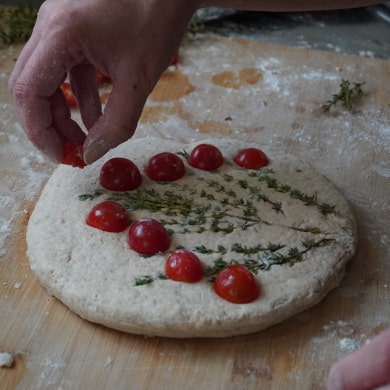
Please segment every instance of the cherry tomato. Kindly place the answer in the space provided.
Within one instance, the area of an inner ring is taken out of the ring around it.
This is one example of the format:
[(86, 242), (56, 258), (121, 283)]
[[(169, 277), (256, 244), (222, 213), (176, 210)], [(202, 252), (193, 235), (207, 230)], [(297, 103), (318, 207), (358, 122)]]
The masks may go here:
[(84, 145), (73, 142), (67, 142), (64, 146), (63, 153), (63, 157), (61, 163), (64, 164), (70, 165), (74, 167), (84, 168), (86, 164), (85, 163), (83, 159), (83, 146)]
[(177, 51), (176, 53), (172, 60), (171, 61), (171, 65), (176, 66), (178, 64), (179, 60), (179, 54)]
[(170, 254), (166, 261), (165, 269), (167, 276), (171, 279), (175, 281), (180, 281), (184, 282), (193, 283), (200, 281), (203, 277), (203, 271), (201, 263), (198, 257), (192, 252), (188, 250), (184, 249), (179, 249)]
[(97, 80), (96, 80), (98, 85), (111, 82), (111, 78), (102, 72), (103, 71), (97, 70)]
[(219, 272), (214, 282), (214, 291), (222, 298), (233, 303), (248, 303), (254, 301), (259, 295), (259, 287), (254, 276), (245, 266), (234, 264), (226, 267)]
[(100, 184), (105, 188), (112, 191), (129, 191), (135, 189), (141, 185), (142, 179), (140, 172), (138, 168), (131, 160), (124, 158), (119, 157), (111, 158), (111, 159), (104, 163), (100, 171)]
[(170, 245), (170, 237), (168, 232), (160, 222), (150, 218), (146, 218), (133, 222), (131, 225), (128, 234), (128, 241), (130, 248), (139, 253), (145, 255), (153, 255), (157, 253), (166, 251)]
[(114, 201), (106, 200), (94, 206), (89, 213), (86, 219), (86, 223), (90, 226), (107, 232), (122, 232), (129, 226), (130, 222), (130, 217), (126, 209), (120, 204)]
[(268, 165), (269, 161), (266, 155), (260, 150), (256, 148), (247, 148), (238, 152), (236, 156), (232, 160), (239, 166), (248, 169), (257, 169)]
[(162, 152), (151, 157), (146, 165), (144, 170), (146, 175), (151, 179), (158, 182), (163, 181), (174, 181), (179, 179), (184, 176), (185, 172), (185, 167), (183, 162), (181, 158), (177, 155), (173, 153), (169, 152)]
[(60, 88), (63, 93), (67, 103), (69, 107), (76, 107), (77, 105), (77, 101), (71, 89), (71, 87), (69, 83), (67, 82), (63, 82), (60, 86)]
[(213, 145), (209, 144), (200, 144), (194, 148), (190, 154), (188, 159), (188, 163), (193, 167), (203, 170), (208, 171), (214, 170), (221, 166), (224, 160), (221, 152), (218, 148)]

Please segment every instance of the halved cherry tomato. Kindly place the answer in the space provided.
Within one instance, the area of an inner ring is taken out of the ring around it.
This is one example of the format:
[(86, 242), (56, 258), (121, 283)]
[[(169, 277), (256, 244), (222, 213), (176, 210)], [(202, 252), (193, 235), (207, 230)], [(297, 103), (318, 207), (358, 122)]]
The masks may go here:
[(104, 73), (100, 70), (98, 70), (96, 71), (97, 83), (98, 85), (111, 82), (111, 78)]
[(107, 232), (122, 232), (129, 226), (130, 222), (130, 217), (126, 209), (120, 204), (114, 201), (106, 200), (95, 205), (88, 214), (86, 219), (86, 223), (90, 226)]
[(119, 157), (111, 158), (111, 159), (104, 163), (100, 171), (100, 184), (105, 188), (112, 191), (129, 191), (135, 189), (141, 185), (142, 179), (140, 172), (137, 166), (131, 160), (124, 158)]
[(61, 163), (64, 164), (70, 165), (74, 167), (84, 168), (86, 165), (83, 159), (83, 146), (84, 145), (73, 142), (67, 142), (64, 146), (63, 153), (63, 157)]
[(135, 221), (131, 225), (128, 234), (128, 241), (130, 248), (138, 253), (151, 256), (157, 253), (166, 251), (169, 248), (171, 240), (168, 232), (160, 222), (150, 218), (146, 218)]
[(247, 149), (240, 150), (237, 154), (232, 160), (239, 166), (248, 169), (257, 169), (268, 165), (269, 161), (265, 153), (260, 150), (256, 148), (245, 148)]
[(158, 182), (163, 181), (174, 181), (179, 179), (184, 176), (185, 172), (185, 167), (183, 162), (181, 158), (177, 155), (173, 153), (169, 152), (164, 152), (157, 154), (150, 158), (144, 169), (146, 175), (151, 179)]
[(72, 91), (70, 84), (68, 82), (64, 82), (60, 85), (60, 89), (61, 89), (63, 93), (67, 103), (69, 107), (76, 107), (77, 105), (77, 101)]
[(200, 259), (192, 252), (188, 250), (184, 249), (180, 249), (175, 251), (170, 254), (166, 261), (165, 269), (167, 276), (171, 279), (175, 281), (180, 281), (190, 283), (194, 283), (200, 281), (203, 277), (203, 271)]
[(179, 54), (177, 51), (176, 53), (172, 60), (171, 61), (171, 65), (176, 66), (178, 64), (179, 60)]
[(214, 291), (222, 298), (232, 303), (239, 303), (239, 304), (252, 302), (259, 296), (260, 290), (254, 275), (243, 265), (234, 264), (226, 267), (219, 272), (214, 282)]
[(193, 167), (203, 170), (208, 171), (214, 170), (221, 166), (224, 160), (221, 152), (218, 148), (213, 145), (209, 144), (200, 144), (194, 148), (191, 152), (188, 159), (188, 163)]

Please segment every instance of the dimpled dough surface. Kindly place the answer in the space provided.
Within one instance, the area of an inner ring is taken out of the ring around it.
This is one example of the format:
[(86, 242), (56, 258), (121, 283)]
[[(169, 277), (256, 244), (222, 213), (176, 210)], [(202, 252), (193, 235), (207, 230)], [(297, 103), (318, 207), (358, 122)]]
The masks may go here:
[[(143, 173), (143, 166), (152, 155), (165, 151), (189, 153), (196, 144), (182, 144), (154, 138), (145, 138), (125, 142), (96, 163), (83, 169), (59, 166), (47, 183), (30, 219), (27, 232), (28, 255), (32, 269), (43, 286), (72, 310), (85, 319), (127, 332), (152, 336), (183, 337), (224, 337), (255, 332), (277, 323), (316, 304), (341, 282), (347, 261), (353, 256), (356, 245), (355, 221), (347, 202), (332, 184), (307, 164), (289, 155), (260, 147), (270, 159), (270, 165), (255, 171), (241, 169), (231, 162), (233, 157), (240, 149), (254, 145), (240, 141), (215, 139), (201, 142), (215, 144), (223, 153), (225, 162), (218, 172), (205, 172), (190, 167), (181, 153), (186, 166), (186, 176), (175, 183), (153, 183)], [(167, 216), (164, 211), (152, 212), (145, 210), (130, 211), (132, 220), (148, 217), (166, 221), (176, 219), (180, 223), (167, 225), (172, 232), (170, 252), (179, 247), (194, 249), (203, 246), (212, 253), (205, 254), (196, 252), (206, 269), (222, 257), (226, 262), (252, 260), (262, 265), (256, 274), (261, 290), (259, 299), (247, 304), (233, 304), (222, 299), (214, 293), (212, 285), (206, 277), (199, 283), (191, 284), (161, 279), (167, 253), (144, 258), (130, 249), (127, 242), (127, 231), (120, 233), (108, 233), (86, 226), (85, 219), (91, 207), (113, 194), (104, 194), (92, 199), (80, 200), (79, 195), (91, 194), (100, 189), (99, 176), (101, 165), (111, 157), (126, 157), (136, 163), (143, 175), (143, 183), (137, 191), (144, 191), (153, 188), (160, 193), (171, 191), (191, 199), (193, 204), (200, 205), (211, 201), (211, 211), (220, 208), (230, 215), (220, 222), (220, 228), (233, 227), (231, 232), (212, 232), (210, 226), (211, 212), (204, 224), (195, 226), (181, 216)], [(287, 257), (290, 250), (300, 252), (296, 263), (272, 264), (273, 259)], [(232, 250), (233, 244), (240, 244), (242, 248), (259, 248), (249, 255)], [(135, 280), (147, 275), (153, 278), (152, 283), (135, 286)], [(297, 192), (311, 198), (298, 199)], [(189, 232), (198, 229), (204, 232)], [(250, 216), (243, 215), (250, 210)]]

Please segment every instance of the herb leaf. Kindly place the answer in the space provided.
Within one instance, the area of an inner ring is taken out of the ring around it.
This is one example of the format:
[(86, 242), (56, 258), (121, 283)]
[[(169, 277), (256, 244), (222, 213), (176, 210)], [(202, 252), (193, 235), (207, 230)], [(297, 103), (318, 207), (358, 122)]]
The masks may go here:
[(342, 79), (340, 85), (340, 89), (338, 93), (333, 95), (331, 99), (326, 102), (322, 107), (325, 112), (329, 112), (331, 108), (335, 106), (340, 102), (347, 110), (352, 111), (352, 98), (363, 94), (363, 91), (361, 87), (365, 84), (364, 82), (360, 83), (353, 82), (352, 84), (349, 80)]

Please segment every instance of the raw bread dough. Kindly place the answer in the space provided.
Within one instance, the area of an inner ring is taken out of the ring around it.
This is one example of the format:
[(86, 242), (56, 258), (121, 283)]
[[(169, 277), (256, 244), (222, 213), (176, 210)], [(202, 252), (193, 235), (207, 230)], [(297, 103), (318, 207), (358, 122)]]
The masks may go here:
[[(199, 205), (212, 199), (213, 211), (220, 206), (231, 216), (218, 225), (222, 228), (234, 227), (231, 233), (211, 232), (209, 221), (202, 225), (193, 225), (189, 218), (177, 225), (172, 223), (181, 216), (168, 216), (163, 212), (152, 213), (145, 210), (131, 211), (132, 220), (149, 216), (172, 224), (166, 226), (173, 231), (170, 251), (180, 246), (189, 249), (203, 246), (213, 252), (209, 254), (198, 254), (206, 268), (222, 257), (226, 261), (244, 261), (245, 256), (232, 250), (232, 244), (239, 244), (246, 249), (261, 246), (262, 250), (245, 257), (261, 261), (264, 269), (258, 271), (256, 277), (261, 287), (261, 296), (250, 304), (232, 304), (217, 296), (207, 278), (196, 284), (181, 283), (159, 278), (164, 269), (166, 253), (144, 258), (130, 249), (127, 242), (127, 233), (108, 233), (87, 226), (85, 222), (86, 215), (93, 206), (109, 196), (104, 194), (93, 199), (81, 201), (79, 195), (92, 194), (99, 188), (99, 174), (102, 164), (112, 157), (127, 157), (137, 164), (141, 172), (147, 160), (154, 154), (165, 151), (190, 152), (196, 144), (188, 145), (152, 138), (129, 140), (112, 151), (100, 161), (83, 169), (61, 166), (57, 168), (44, 189), (29, 222), (27, 233), (28, 254), (32, 270), (47, 291), (85, 319), (127, 332), (152, 336), (184, 337), (223, 337), (256, 332), (288, 318), (318, 303), (343, 279), (346, 262), (353, 256), (356, 245), (355, 221), (347, 202), (331, 183), (307, 164), (289, 155), (260, 147), (270, 159), (269, 166), (258, 171), (243, 170), (232, 163), (232, 158), (240, 149), (255, 145), (235, 140), (216, 139), (203, 141), (220, 147), (226, 161), (217, 173), (204, 172), (186, 165), (186, 177), (174, 183), (153, 183), (144, 174), (141, 190), (155, 189), (161, 193), (165, 191), (192, 197), (192, 202)], [(288, 257), (288, 251), (300, 251), (302, 259), (293, 264), (271, 264), (278, 255)], [(136, 286), (135, 280), (146, 275), (154, 278), (152, 283)], [(182, 233), (186, 230), (192, 230), (205, 229), (203, 233)], [(304, 243), (318, 243), (308, 251)], [(270, 244), (282, 247), (273, 252)], [(251, 211), (251, 215), (244, 219), (243, 214)]]

